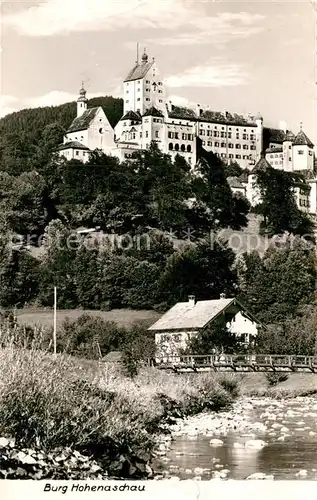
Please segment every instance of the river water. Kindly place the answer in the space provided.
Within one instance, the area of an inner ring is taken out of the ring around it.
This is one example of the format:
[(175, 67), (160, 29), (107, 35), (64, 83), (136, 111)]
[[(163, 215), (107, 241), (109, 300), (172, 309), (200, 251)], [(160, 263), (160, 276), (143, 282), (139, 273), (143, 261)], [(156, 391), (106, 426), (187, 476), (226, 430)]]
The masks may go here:
[(163, 438), (154, 466), (158, 477), (177, 477), (181, 479), (198, 479), (205, 480), (214, 478), (229, 479), (245, 479), (257, 473), (256, 479), (269, 479), (284, 480), (288, 479), (311, 480), (317, 479), (317, 397), (302, 397), (293, 399), (277, 400), (250, 398), (239, 399), (229, 411), (217, 413), (204, 413), (179, 422), (173, 428), (172, 441)]

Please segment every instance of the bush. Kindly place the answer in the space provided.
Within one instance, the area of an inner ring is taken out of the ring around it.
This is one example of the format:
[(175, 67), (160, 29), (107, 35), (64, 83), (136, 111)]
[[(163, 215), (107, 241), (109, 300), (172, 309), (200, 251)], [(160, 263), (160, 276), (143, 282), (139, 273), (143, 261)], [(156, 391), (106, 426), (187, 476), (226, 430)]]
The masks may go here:
[(277, 385), (277, 384), (285, 381), (288, 380), (289, 376), (289, 374), (287, 373), (276, 373), (268, 372), (270, 373), (266, 373), (266, 378), (270, 386), (274, 386)]

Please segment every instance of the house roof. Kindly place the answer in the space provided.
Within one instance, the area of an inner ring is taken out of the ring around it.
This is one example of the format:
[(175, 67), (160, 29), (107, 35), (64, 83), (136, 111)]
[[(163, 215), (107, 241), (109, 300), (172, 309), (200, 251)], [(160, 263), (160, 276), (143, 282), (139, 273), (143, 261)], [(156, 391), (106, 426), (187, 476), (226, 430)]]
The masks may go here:
[(70, 141), (60, 145), (57, 149), (58, 151), (69, 149), (77, 149), (81, 150), (90, 151), (90, 149), (81, 143), (77, 141)]
[(251, 173), (263, 170), (265, 170), (268, 168), (272, 168), (270, 164), (266, 159), (264, 155), (262, 153), (261, 157), (253, 168)]
[(283, 152), (283, 147), (275, 147), (273, 148), (268, 148), (266, 149), (266, 153), (274, 153)]
[(89, 108), (80, 116), (75, 118), (67, 131), (68, 133), (73, 132), (84, 130), (88, 128), (91, 122), (94, 118), (96, 114), (99, 109), (99, 107), (92, 107), (94, 108)]
[(228, 183), (231, 188), (236, 188), (245, 189), (245, 185), (244, 187), (240, 179), (236, 177), (228, 177), (227, 180)]
[(172, 110), (168, 114), (169, 118), (183, 119), (188, 120), (192, 120), (206, 122), (221, 123), (226, 124), (251, 126), (256, 127), (255, 119), (234, 113), (205, 110), (201, 109), (199, 117), (193, 109), (184, 107), (176, 106), (172, 106)]
[(102, 361), (111, 362), (121, 362), (123, 357), (123, 353), (120, 351), (112, 351), (110, 352), (102, 358), (104, 360)]
[(304, 132), (305, 131), (301, 130), (300, 131), (296, 136), (294, 140), (294, 146), (302, 145), (306, 145), (311, 148), (315, 147), (314, 146), (314, 145)]
[(145, 112), (143, 116), (149, 116), (160, 117), (164, 117), (163, 113), (159, 110), (153, 106), (152, 106)]
[(141, 115), (137, 112), (131, 110), (127, 112), (120, 120), (121, 121), (127, 120), (142, 121)]
[(149, 70), (152, 66), (154, 62), (155, 61), (151, 61), (141, 64), (136, 64), (133, 68), (129, 73), (124, 81), (126, 81), (124, 82), (136, 80), (143, 79), (148, 72)]
[(155, 323), (147, 330), (152, 331), (162, 331), (186, 329), (200, 329), (205, 327), (213, 320), (232, 305), (238, 304), (240, 308), (246, 312), (255, 322), (257, 320), (247, 312), (243, 306), (234, 298), (222, 298), (220, 299), (199, 301), (198, 300), (194, 306), (187, 302), (180, 302), (176, 304), (168, 311)]

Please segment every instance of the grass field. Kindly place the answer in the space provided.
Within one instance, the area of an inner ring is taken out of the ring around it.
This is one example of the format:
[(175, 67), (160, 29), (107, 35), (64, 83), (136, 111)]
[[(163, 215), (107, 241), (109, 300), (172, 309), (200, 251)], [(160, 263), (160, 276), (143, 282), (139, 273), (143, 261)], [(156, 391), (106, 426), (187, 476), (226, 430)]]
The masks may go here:
[[(65, 319), (69, 318), (72, 322), (85, 313), (87, 313), (93, 316), (101, 316), (106, 321), (112, 321), (123, 327), (131, 327), (134, 323), (143, 322), (149, 325), (153, 324), (162, 314), (149, 310), (140, 310), (120, 309), (108, 311), (85, 310), (77, 309), (73, 310), (57, 310), (57, 327), (62, 325)], [(53, 310), (47, 309), (17, 309), (15, 312), (20, 323), (30, 325), (53, 326)]]

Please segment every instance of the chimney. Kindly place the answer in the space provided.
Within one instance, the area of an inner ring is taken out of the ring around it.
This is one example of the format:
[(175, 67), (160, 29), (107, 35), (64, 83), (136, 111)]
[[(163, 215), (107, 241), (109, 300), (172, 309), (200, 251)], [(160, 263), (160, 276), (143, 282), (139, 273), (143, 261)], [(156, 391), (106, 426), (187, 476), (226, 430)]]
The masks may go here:
[(172, 112), (173, 108), (172, 103), (173, 102), (169, 100), (167, 103), (168, 112)]
[(221, 293), (220, 295), (220, 299), (225, 299), (226, 298), (226, 294), (225, 293)]
[(196, 302), (195, 296), (193, 295), (189, 295), (188, 298), (188, 302), (190, 306), (190, 307), (194, 307)]
[(196, 113), (198, 117), (199, 117), (201, 113), (201, 109), (200, 104), (197, 104), (196, 107)]

